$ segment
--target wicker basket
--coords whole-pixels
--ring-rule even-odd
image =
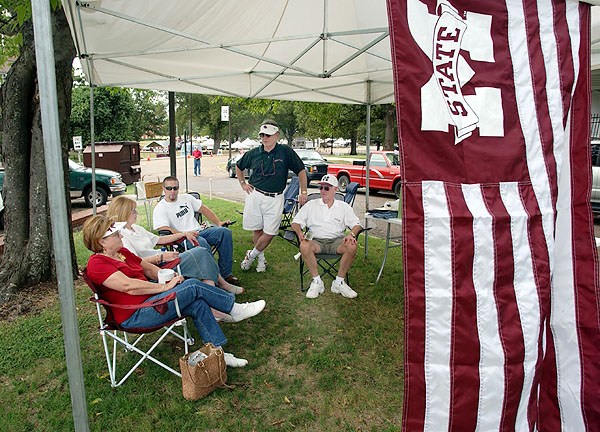
[[[157,181],[144,181],[144,175],[141,181],[136,183],[136,193],[138,199],[145,199],[158,197],[162,195],[162,184],[160,181],[160,177],[156,176]]]

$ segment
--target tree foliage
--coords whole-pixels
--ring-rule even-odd
[[[94,132],[96,141],[138,141],[144,135],[159,135],[166,133],[166,110],[159,93],[147,90],[132,90],[123,88],[105,87],[94,87]],[[88,85],[74,87],[73,92],[70,131],[70,136],[81,136],[84,143],[90,143],[90,89]]]

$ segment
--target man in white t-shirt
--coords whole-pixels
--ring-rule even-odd
[[[195,216],[195,212],[199,212],[216,226],[199,231],[196,239],[201,246],[211,250],[211,246],[216,246],[218,254],[218,263],[221,276],[228,282],[235,285],[239,285],[239,280],[232,275],[232,262],[233,247],[231,230],[222,226],[228,224],[232,221],[221,222],[214,212],[207,207],[203,205],[202,201],[188,194],[179,194],[179,182],[176,177],[168,176],[163,181],[163,190],[165,198],[158,203],[153,212],[153,228],[158,231],[167,231],[174,233],[199,230],[201,227]],[[187,239],[188,247],[194,247]]]
[[[321,198],[309,201],[302,207],[294,218],[291,226],[300,241],[300,251],[313,279],[306,295],[307,298],[315,298],[324,291],[324,285],[318,273],[318,266],[315,254],[321,253],[342,255],[337,276],[331,286],[331,292],[339,293],[348,298],[353,298],[358,295],[344,280],[356,254],[357,246],[356,236],[360,233],[362,227],[359,220],[350,205],[334,198],[338,183],[334,175],[325,175],[319,183]],[[306,226],[313,235],[312,240],[308,240],[302,231]],[[346,228],[350,229],[349,234],[345,234]]]

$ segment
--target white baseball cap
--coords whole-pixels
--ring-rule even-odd
[[[320,179],[319,184],[328,184],[336,188],[338,187],[338,181],[336,177],[332,175],[326,174],[328,175],[323,176],[321,180]]]
[[[122,230],[125,226],[127,222],[113,222],[107,230],[101,238],[105,238],[117,232]]]
[[[259,134],[263,133],[270,136],[276,134],[279,130],[280,129],[276,126],[271,124],[263,123],[260,127]]]

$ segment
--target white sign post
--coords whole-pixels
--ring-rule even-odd
[[[82,141],[82,136],[73,136],[73,144],[74,150],[78,151],[78,160],[81,165],[81,161]]]
[[[229,159],[231,159],[231,123],[229,120],[229,114],[230,114],[229,110],[230,106],[221,106],[221,121],[227,121],[228,123],[229,132],[228,141],[229,155]]]
[[[229,121],[229,106],[221,106],[221,121]]]

